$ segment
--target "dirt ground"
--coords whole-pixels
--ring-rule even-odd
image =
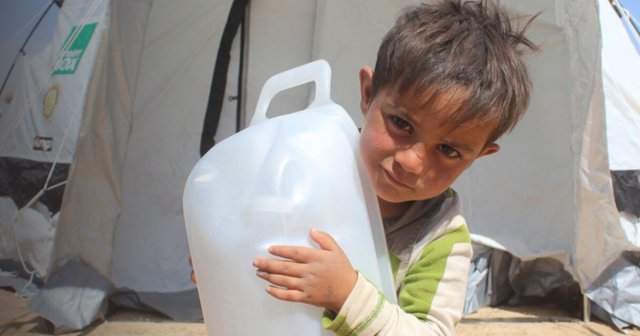
[[[585,322],[568,316],[565,312],[549,305],[537,305],[533,306],[484,308],[473,314],[466,316],[457,328],[457,335],[462,336],[510,336],[514,335],[521,336],[537,335],[552,336],[575,336],[582,335],[615,336],[619,335],[640,336],[640,330],[636,329],[628,330],[622,333],[598,321]],[[158,315],[123,310],[114,312],[106,320],[79,332],[64,334],[77,336],[86,335],[96,336],[101,335],[124,335],[161,336],[206,335],[205,325],[201,323],[184,323],[174,322]],[[8,289],[0,289],[0,335],[51,335],[51,330],[47,323],[26,308],[26,302]]]

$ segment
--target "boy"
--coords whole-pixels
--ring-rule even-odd
[[[319,245],[319,249],[291,246],[271,246],[268,251],[277,258],[255,258],[254,263],[259,277],[269,282],[267,293],[281,300],[311,304],[326,308],[323,325],[339,335],[451,335],[462,315],[469,263],[472,253],[469,234],[460,210],[456,194],[450,187],[458,176],[478,158],[498,151],[497,139],[515,126],[527,107],[530,84],[519,46],[535,49],[533,43],[511,27],[507,15],[499,8],[486,2],[461,2],[457,0],[446,0],[434,5],[419,5],[405,10],[385,37],[378,51],[375,71],[366,66],[360,70],[361,108],[364,118],[359,144],[362,161],[379,200],[398,297],[397,306],[386,300],[375,287],[354,269],[334,239],[326,233],[312,230],[309,235]]]

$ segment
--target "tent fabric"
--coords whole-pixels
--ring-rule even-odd
[[[97,54],[97,47],[102,39],[105,8],[99,1],[79,1],[69,0],[64,10],[59,12],[58,25],[49,45],[37,54],[28,54],[18,59],[16,71],[16,92],[11,102],[3,111],[0,120],[0,195],[4,203],[11,202],[17,206],[4,214],[0,229],[0,238],[4,245],[0,256],[0,260],[18,260],[25,263],[24,268],[38,276],[45,277],[49,270],[56,224],[70,164],[73,156],[88,83]]]
[[[183,183],[190,168],[198,158],[199,128],[194,122],[202,120],[210,70],[209,63],[217,46],[211,32],[216,32],[216,21],[211,18],[227,12],[223,3],[210,4],[179,10],[183,6],[139,1],[135,3],[112,1],[112,33],[110,37],[110,57],[99,69],[91,88],[95,95],[91,98],[90,113],[85,116],[86,131],[79,140],[80,145],[62,211],[80,206],[92,211],[71,211],[60,219],[58,241],[60,261],[71,256],[81,258],[118,286],[140,291],[169,291],[193,289],[188,277],[180,278],[174,274],[188,274],[187,249],[180,208]],[[97,195],[90,200],[83,197],[88,193]]]
[[[510,299],[514,293],[509,277],[509,272],[504,271],[510,269],[514,259],[512,255],[505,251],[499,250],[480,244],[475,243],[472,245],[474,253],[469,273],[467,288],[467,294],[464,309],[464,314],[469,314],[475,312],[481,308],[487,306],[495,306],[503,303]]]
[[[640,273],[638,269],[640,262],[640,253],[636,252],[625,252],[602,272],[596,283],[588,293],[589,297],[597,299],[598,309],[594,310],[597,316],[605,321],[610,320],[613,325],[621,329],[630,325],[640,326],[640,302],[636,299],[640,297]]]
[[[60,333],[82,329],[92,323],[99,317],[104,317],[106,313],[108,295],[111,291],[112,285],[108,279],[102,276],[83,263],[74,261],[69,261],[60,267],[47,281],[46,290],[40,290],[29,302],[29,308],[34,312],[54,323],[55,331]]]
[[[181,208],[182,189],[190,169],[198,158],[199,140],[212,66],[221,30],[230,2],[202,2],[190,6],[170,1],[109,1],[109,38],[99,48],[104,56],[98,60],[90,83],[76,153],[63,203],[57,230],[51,279],[61,278],[68,263],[81,261],[92,271],[108,280],[112,287],[103,289],[105,297],[113,291],[148,293],[174,293],[160,300],[151,294],[139,296],[148,306],[168,313],[176,293],[184,292],[190,302],[198,303],[194,285],[189,281],[188,251]],[[73,326],[84,325],[100,317],[97,308],[105,303],[96,296],[94,300],[85,301],[82,287],[66,286],[68,301],[61,300],[60,288],[51,288],[49,281],[37,296],[58,301],[58,306],[51,304],[37,311],[55,324],[68,322],[58,316],[56,310],[76,311],[75,301],[82,300],[97,313],[93,318],[74,322]]]
[[[572,291],[572,281],[612,322],[640,325],[628,312],[635,312],[639,303],[635,284],[639,284],[636,253],[640,250],[637,215],[616,206],[616,193],[634,191],[615,187],[611,171],[638,171],[640,162],[638,84],[640,61],[628,51],[629,40],[620,38],[619,24],[607,0],[501,0],[502,4],[526,16],[541,12],[529,29],[529,35],[543,50],[526,58],[534,84],[530,108],[517,128],[499,141],[502,148],[496,155],[478,160],[456,183],[477,251],[470,275],[467,312],[517,296],[551,294],[556,287]],[[108,298],[119,305],[153,308],[177,319],[198,319],[197,296],[189,280],[188,249],[181,208],[183,187],[190,170],[198,159],[203,122],[217,50],[232,1],[195,0],[187,4],[168,0],[100,0],[104,10],[104,38],[96,42],[94,63],[84,97],[74,153],[61,161],[72,163],[55,232],[48,278],[31,303],[35,310],[56,325],[79,329],[100,318]],[[250,4],[244,101],[229,101],[228,96],[238,96],[238,77],[229,75],[215,142],[235,133],[236,103],[244,110],[243,125],[250,119],[263,83],[273,74],[322,57],[332,65],[332,99],[346,109],[357,123],[361,122],[357,73],[362,64],[374,65],[377,46],[394,19],[393,13],[416,0],[337,1],[255,0]],[[269,107],[269,115],[304,109],[308,103],[311,87],[282,92]],[[71,269],[101,284],[90,290],[68,278]],[[238,39],[232,43],[229,73],[235,75],[241,57]],[[70,319],[59,311],[72,314],[82,307],[91,313]],[[544,277],[550,269],[557,277]],[[1,205],[10,209],[6,196]]]
[[[24,56],[20,63],[19,74],[15,96],[0,120],[0,156],[26,159],[31,161],[70,163],[75,152],[75,140],[77,136],[88,83],[103,29],[102,22],[105,10],[104,2],[98,1],[79,1],[69,0],[59,14],[58,25],[51,44],[38,54]]]

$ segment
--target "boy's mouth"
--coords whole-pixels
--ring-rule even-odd
[[[393,174],[387,170],[383,168],[382,169],[387,179],[388,180],[393,184],[399,187],[408,189],[412,189],[412,187],[408,184],[399,179]]]

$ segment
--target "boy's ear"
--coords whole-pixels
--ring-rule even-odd
[[[496,143],[492,143],[484,148],[483,149],[478,156],[478,158],[484,156],[496,153],[500,150],[500,146],[497,144]]]
[[[371,94],[372,83],[373,77],[373,70],[370,66],[365,66],[360,69],[359,73],[361,98],[360,105],[361,111],[364,116],[367,112],[372,99]]]

